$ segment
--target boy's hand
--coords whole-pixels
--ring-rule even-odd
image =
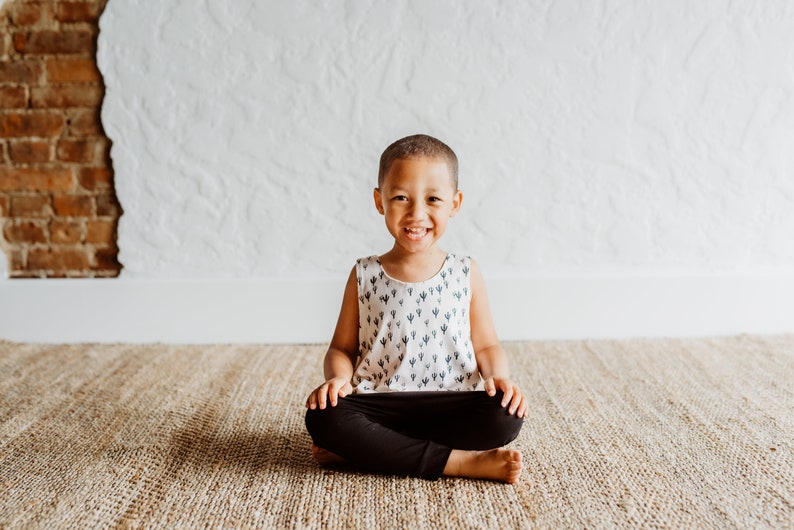
[[[306,407],[313,410],[317,408],[325,409],[328,402],[332,406],[336,406],[338,398],[348,396],[352,391],[352,385],[348,379],[340,378],[333,378],[328,380],[313,391],[309,396],[306,402]]]
[[[490,377],[484,381],[484,388],[489,396],[495,396],[498,389],[503,392],[503,397],[501,403],[501,407],[508,407],[509,414],[514,414],[519,418],[525,418],[528,405],[525,397],[519,387],[508,378]]]

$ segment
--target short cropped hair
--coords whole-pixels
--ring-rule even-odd
[[[441,159],[447,164],[454,189],[458,190],[458,160],[456,155],[450,147],[436,138],[422,134],[417,134],[397,140],[384,150],[380,159],[378,178],[378,188],[382,187],[387,173],[395,160],[427,157]]]

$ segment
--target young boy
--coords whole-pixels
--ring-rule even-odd
[[[517,437],[528,407],[522,392],[510,379],[506,357],[495,332],[481,271],[472,259],[447,253],[437,246],[449,220],[459,211],[463,197],[458,188],[458,163],[455,153],[441,141],[426,135],[413,135],[394,142],[381,156],[377,187],[374,192],[375,205],[394,240],[393,248],[383,255],[359,259],[348,278],[336,328],[324,361],[325,382],[315,389],[307,399],[306,425],[313,439],[313,456],[320,464],[344,461],[366,471],[436,479],[442,475],[489,479],[515,483],[522,468],[522,454],[502,447]]]

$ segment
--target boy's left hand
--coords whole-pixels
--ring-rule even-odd
[[[484,389],[489,396],[495,396],[498,389],[503,392],[503,397],[501,403],[501,407],[508,407],[509,414],[514,414],[519,418],[525,418],[528,405],[525,397],[519,387],[512,382],[509,378],[489,377],[484,382]]]

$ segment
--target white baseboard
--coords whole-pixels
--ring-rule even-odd
[[[330,340],[342,295],[344,278],[320,280],[224,280],[186,281],[106,279],[80,280],[0,280],[0,339],[26,342],[53,343],[102,342],[211,344],[215,343],[325,343]],[[794,333],[794,275],[720,275],[656,276],[590,276],[513,278],[499,277],[487,279],[494,318],[502,340],[714,336],[746,333],[761,334]]]

